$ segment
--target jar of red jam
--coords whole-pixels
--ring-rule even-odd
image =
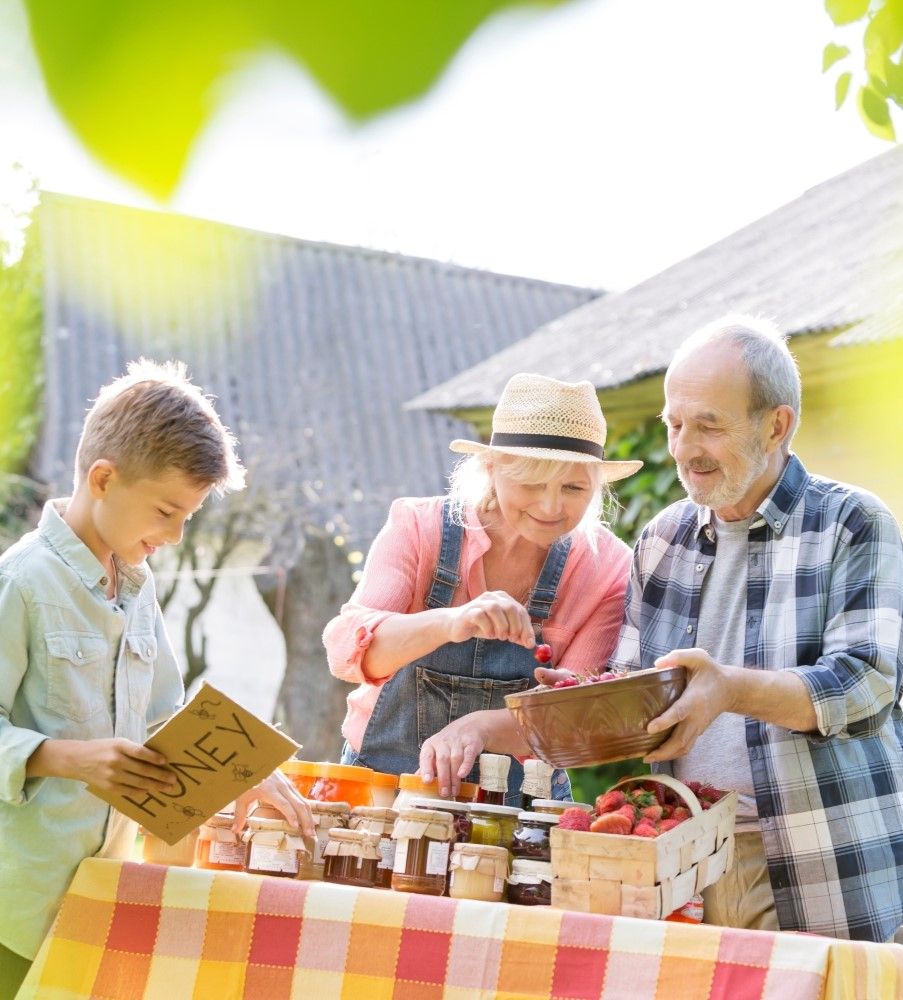
[[[350,830],[359,830],[371,836],[376,842],[380,856],[375,883],[378,888],[390,888],[396,848],[396,843],[392,838],[392,832],[398,813],[392,809],[377,807],[356,807],[351,811],[349,826]]]
[[[195,866],[201,869],[243,871],[246,847],[241,838],[241,834],[233,832],[234,814],[230,812],[220,812],[209,818],[199,829],[195,853]]]
[[[356,830],[335,827],[329,831],[329,839],[324,851],[324,881],[347,885],[371,888],[375,887],[380,857],[377,838],[360,829]]]
[[[550,830],[558,824],[559,816],[553,814],[525,811],[518,814],[518,823],[513,832],[511,851],[513,858],[525,858],[540,861],[551,862]]]
[[[514,860],[511,873],[508,878],[507,897],[509,903],[520,905],[551,905],[552,867],[550,863],[519,858]]]
[[[396,842],[396,853],[392,878],[392,888],[397,891],[421,893],[439,896],[443,894],[446,884],[450,845],[454,832],[453,819],[449,813],[423,809],[413,808],[401,810],[393,828],[393,838]]]

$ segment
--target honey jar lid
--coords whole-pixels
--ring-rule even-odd
[[[425,783],[419,774],[403,773],[398,776],[398,790],[415,791],[423,791],[436,793],[434,797],[438,797],[438,782],[435,778],[431,782]],[[476,783],[460,782],[460,789],[459,796],[471,799],[476,797],[479,787]],[[447,801],[454,801],[453,798]]]
[[[504,859],[507,864],[508,854],[508,850],[504,847],[492,845],[486,845],[474,843],[461,842],[453,846],[451,853],[468,856],[475,856],[498,859]]]
[[[313,800],[307,800],[309,806],[313,815],[320,814],[343,815],[350,814],[351,808],[350,804],[346,802],[340,802]]]
[[[366,783],[370,783],[371,778],[376,772],[369,768],[353,765],[336,764],[329,762],[314,762],[312,773],[315,777]]]
[[[593,812],[593,806],[588,804],[574,801],[549,799],[551,800],[546,800],[534,799],[531,804],[532,808],[537,811],[553,810],[562,810],[566,808],[578,808],[589,812]]]
[[[464,813],[469,813],[471,808],[471,804],[452,800],[428,798],[415,798],[407,805],[412,808],[425,809],[433,809],[445,812]]]
[[[471,807],[472,814],[485,813],[496,816],[505,816],[518,817],[521,811],[519,808],[499,805],[495,805],[483,803],[473,803]]]
[[[391,808],[386,807],[366,806],[357,806],[351,810],[351,817],[352,821],[359,819],[377,820],[386,823],[394,822],[398,815],[397,811]]]
[[[538,877],[546,881],[551,881],[552,877],[552,864],[548,862],[526,859],[515,858],[512,863],[511,873],[512,877],[523,876],[529,876]]]

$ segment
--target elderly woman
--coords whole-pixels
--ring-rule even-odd
[[[582,675],[598,671],[611,655],[621,622],[631,551],[599,522],[607,484],[636,472],[643,463],[604,460],[606,425],[594,388],[589,382],[567,383],[534,374],[517,374],[509,381],[494,413],[491,442],[452,441],[451,450],[470,455],[455,468],[447,497],[397,499],[370,550],[360,581],[352,597],[325,629],[324,642],[332,674],[359,686],[348,696],[343,760],[394,774],[418,770],[422,745],[439,747],[436,763],[445,793],[468,773],[479,750],[465,728],[443,739],[446,727],[476,712],[494,719],[504,743],[507,712],[488,711],[504,708],[504,696],[533,685],[536,643],[550,644],[553,662]],[[508,802],[517,802],[523,771],[515,760],[509,773]],[[552,780],[555,798],[570,798],[567,776],[562,772]]]

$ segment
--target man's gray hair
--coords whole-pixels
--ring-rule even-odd
[[[688,355],[706,344],[718,341],[727,341],[738,346],[749,375],[750,385],[750,415],[759,415],[780,405],[786,405],[792,408],[796,416],[790,438],[798,427],[801,415],[801,382],[798,366],[787,345],[786,338],[771,320],[742,314],[730,314],[710,323],[688,337],[678,348],[669,366],[669,371]]]

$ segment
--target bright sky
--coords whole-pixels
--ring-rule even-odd
[[[359,129],[348,126],[339,111],[309,83],[301,68],[277,55],[265,55],[223,84],[217,111],[197,146],[171,210],[309,239],[373,247],[564,282],[621,290],[799,196],[807,188],[887,149],[868,134],[851,107],[833,111],[833,75],[821,76],[821,49],[838,35],[817,0],[578,0],[551,14],[518,13],[491,21],[465,46],[429,98]],[[152,202],[96,165],[71,136],[47,100],[29,46],[19,0],[0,0],[0,172],[19,159],[47,189],[151,207]]]

